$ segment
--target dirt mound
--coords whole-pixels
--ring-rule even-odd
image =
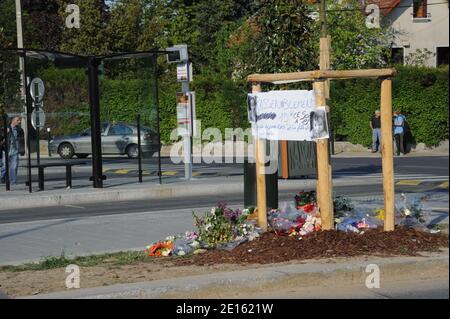
[[[187,258],[182,258],[176,261],[176,265],[209,265],[225,263],[258,263],[262,264],[282,262],[293,260],[303,260],[319,258],[342,257],[349,257],[365,255],[390,256],[401,255],[413,256],[426,251],[437,251],[442,247],[448,247],[449,241],[446,235],[421,232],[411,229],[398,229],[392,232],[384,232],[380,230],[370,230],[362,234],[349,233],[334,231],[325,231],[315,232],[305,236],[300,240],[294,237],[278,236],[273,233],[266,233],[253,241],[242,244],[231,251],[223,250],[211,250],[204,253]]]

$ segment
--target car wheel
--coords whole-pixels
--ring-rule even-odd
[[[84,159],[88,157],[90,155],[88,154],[75,154],[77,158]]]
[[[74,155],[74,150],[73,146],[69,143],[62,143],[58,148],[58,153],[60,156],[61,157],[65,159],[71,159]]]
[[[139,155],[138,145],[134,144],[132,144],[128,146],[126,150],[126,155],[127,153],[128,158],[132,158],[134,159],[138,157]]]

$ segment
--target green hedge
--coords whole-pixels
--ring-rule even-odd
[[[48,69],[39,73],[46,84],[45,110],[50,112],[61,113],[58,119],[53,119],[55,129],[51,131],[57,135],[77,132],[89,126],[87,80],[83,71],[79,70],[64,70]],[[241,127],[247,125],[245,112],[246,91],[242,85],[226,79],[221,80],[212,78],[198,76],[195,82],[191,83],[191,89],[196,91],[196,110],[197,118],[202,120],[202,129],[209,127],[215,127],[220,129],[224,137],[224,128]],[[105,78],[101,80],[100,91],[101,119],[107,121],[117,121],[134,122],[138,113],[142,115],[144,125],[156,128],[156,107],[152,80],[114,80]],[[168,83],[159,83],[159,104],[161,137],[164,143],[170,142],[170,134],[176,127],[176,92],[181,91],[181,85],[175,81]],[[79,114],[68,115],[72,112],[79,112]]]
[[[443,140],[448,139],[449,128],[448,115],[448,68],[421,68],[397,66],[398,73],[393,79],[393,109],[400,109],[405,116],[410,127],[414,143],[424,143],[429,146],[436,145]],[[371,133],[369,125],[369,121],[374,111],[380,108],[380,80],[354,80],[352,81],[333,81],[331,89],[331,96],[332,122],[337,138],[342,138],[351,142],[369,146],[371,142]]]
[[[422,142],[428,145],[435,145],[448,138],[448,69],[398,67],[398,74],[393,81],[393,107],[401,109],[406,116],[416,143]],[[331,109],[332,125],[338,138],[368,146],[371,142],[371,134],[369,126],[369,120],[374,111],[380,107],[380,80],[345,80],[332,82],[330,103]],[[197,118],[202,120],[202,129],[209,127],[219,128],[223,134],[225,128],[248,127],[245,103],[249,85],[244,82],[236,82],[224,78],[197,75],[190,88],[196,91]],[[46,83],[46,91],[45,110],[53,112],[82,112],[79,117],[67,117],[57,123],[58,129],[53,133],[64,134],[71,133],[87,127],[89,122],[87,80],[83,71],[57,70],[51,69],[39,74]],[[105,78],[101,81],[101,112],[102,120],[134,122],[137,114],[141,112],[144,125],[155,127],[156,112],[152,80],[113,80]],[[176,126],[176,92],[180,90],[180,84],[172,81],[168,83],[159,82],[159,97],[161,137],[164,142],[170,142],[170,133]]]

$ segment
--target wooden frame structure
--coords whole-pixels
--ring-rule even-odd
[[[303,81],[312,81],[316,99],[316,106],[326,106],[328,87],[329,80],[335,80],[365,78],[372,78],[381,79],[381,104],[382,162],[385,218],[384,223],[384,231],[394,231],[394,218],[395,202],[393,152],[392,113],[392,78],[396,73],[395,69],[342,70],[343,71],[328,70],[329,65],[321,65],[321,70],[301,72],[272,74],[253,74],[248,76],[247,81],[252,83],[252,93],[261,92],[261,83],[280,84]],[[316,190],[318,205],[322,221],[322,228],[325,230],[334,229],[334,224],[332,190],[332,171],[329,159],[328,139],[317,140],[317,159],[318,173]],[[256,159],[258,222],[260,227],[265,231],[267,230],[267,213],[264,157],[265,140],[257,138],[255,143],[256,151]]]

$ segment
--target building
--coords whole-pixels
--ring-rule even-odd
[[[435,66],[448,65],[449,61],[449,0],[368,0],[366,4],[377,4],[380,8],[381,13],[396,32],[391,44],[392,52],[392,61],[399,63],[410,63],[413,57],[417,57],[422,53],[429,50],[429,53],[423,56],[423,64],[427,66]]]

